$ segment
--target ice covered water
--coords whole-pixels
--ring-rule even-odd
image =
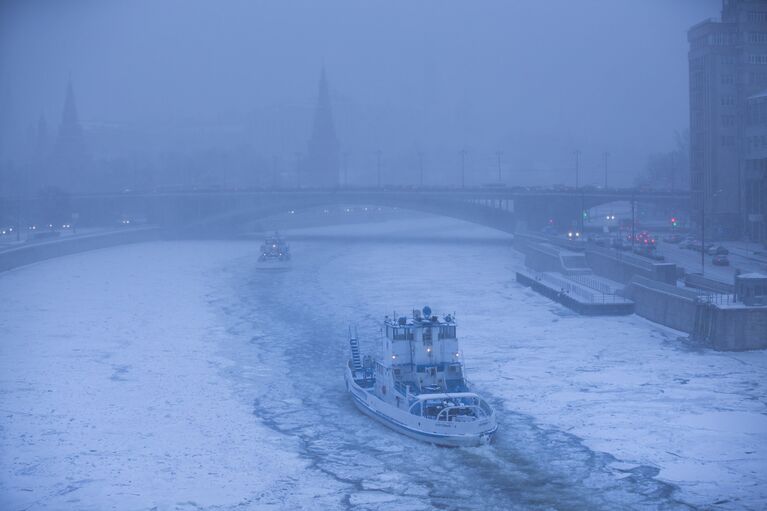
[[[763,353],[723,354],[694,348],[677,339],[677,334],[635,317],[600,319],[578,317],[513,282],[513,269],[522,263],[508,246],[465,238],[462,243],[359,243],[293,242],[294,264],[289,272],[258,272],[255,267],[257,244],[182,242],[135,245],[57,259],[0,276],[0,291],[6,312],[0,318],[0,410],[0,501],[3,508],[98,509],[117,501],[132,509],[238,508],[407,509],[616,509],[761,508],[765,503],[763,387],[767,363]],[[382,315],[428,304],[435,310],[457,313],[469,378],[499,412],[500,432],[494,445],[462,449],[438,448],[400,436],[359,413],[345,394],[342,369],[347,358],[346,327],[357,324],[364,349],[376,337]]]
[[[253,340],[259,352],[283,370],[276,377],[283,382],[254,400],[254,413],[280,432],[298,436],[316,468],[348,486],[349,505],[382,509],[585,509],[613,509],[620,506],[686,508],[677,498],[674,486],[655,479],[657,468],[638,465],[622,472],[611,467],[614,457],[587,449],[579,438],[555,429],[542,429],[529,417],[506,408],[498,395],[496,399],[502,429],[494,445],[481,448],[453,449],[438,448],[407,439],[359,414],[346,396],[341,371],[347,357],[345,326],[349,321],[359,325],[371,340],[377,333],[376,302],[393,303],[410,288],[423,300],[431,293],[429,283],[446,283],[438,275],[451,269],[443,264],[462,252],[475,257],[475,249],[453,248],[447,258],[432,257],[432,267],[415,266],[413,271],[400,270],[397,275],[386,272],[378,289],[354,273],[354,269],[370,268],[371,258],[387,259],[387,247],[374,245],[338,254],[339,247],[303,246],[303,251],[314,259],[281,276],[254,274],[240,287],[241,309],[231,308],[228,313],[269,332]],[[335,265],[347,268],[346,282],[325,282],[320,270]],[[398,248],[405,260],[418,260],[418,254],[444,250],[427,244],[405,249]],[[491,386],[481,390],[492,396]],[[471,354],[467,349],[468,364],[472,365]]]

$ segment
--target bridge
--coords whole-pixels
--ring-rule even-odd
[[[583,211],[599,205],[617,201],[634,201],[640,205],[653,205],[677,215],[689,211],[689,192],[670,192],[630,189],[564,188],[527,188],[498,186],[471,188],[406,188],[268,189],[229,190],[213,189],[193,189],[166,191],[127,191],[123,193],[79,194],[66,197],[67,207],[77,213],[81,224],[94,224],[123,216],[146,218],[149,222],[181,231],[222,235],[238,232],[248,223],[274,215],[326,207],[350,205],[397,208],[452,217],[510,232],[522,223],[530,228],[539,228],[552,221],[559,226],[575,226]],[[17,204],[16,208],[35,209],[43,198],[27,200],[35,204]],[[4,201],[6,210],[12,209],[13,199]]]

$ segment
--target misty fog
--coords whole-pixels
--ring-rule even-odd
[[[548,0],[544,2],[302,2],[151,2],[3,2],[0,18],[0,95],[3,113],[4,159],[17,160],[27,132],[43,116],[53,137],[60,120],[67,80],[71,80],[90,153],[105,166],[124,159],[139,173],[150,173],[200,157],[238,169],[239,174],[268,174],[275,165],[290,172],[305,149],[321,66],[326,67],[339,139],[347,159],[349,184],[365,185],[375,182],[375,152],[380,149],[387,183],[416,183],[420,152],[428,184],[457,184],[462,148],[474,185],[496,180],[497,152],[502,151],[503,180],[513,185],[573,184],[574,150],[581,150],[584,183],[601,184],[604,151],[610,153],[612,185],[628,186],[647,166],[648,155],[675,150],[675,133],[684,133],[688,120],[685,29],[718,11],[717,0],[584,1]],[[214,170],[205,170],[207,181],[221,179]]]
[[[0,0],[0,511],[223,511],[228,510],[451,511],[762,511],[767,503],[767,0]]]

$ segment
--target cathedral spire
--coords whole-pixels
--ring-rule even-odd
[[[79,181],[82,176],[86,159],[86,152],[84,138],[78,115],[73,87],[70,79],[67,85],[65,101],[53,154],[52,170],[54,173],[52,181],[63,188],[69,190],[81,184]]]
[[[312,187],[321,187],[326,188],[339,186],[339,143],[336,135],[332,112],[330,95],[324,65],[320,75],[317,100],[314,116],[311,138],[308,145],[308,152],[306,164],[307,168],[307,176],[306,185]]]

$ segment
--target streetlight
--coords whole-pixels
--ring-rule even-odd
[[[423,157],[422,153],[419,149],[418,153],[419,171],[419,178],[420,188],[424,188],[424,178]]]
[[[302,153],[300,152],[295,152],[294,154],[296,158],[296,180],[297,188],[301,188],[301,163]]]
[[[574,150],[575,158],[575,186],[576,194],[579,190],[579,163],[581,151],[579,150]],[[580,226],[580,231],[583,232],[583,198],[582,193],[579,197],[579,205],[578,222]]]
[[[578,190],[579,188],[579,160],[581,152],[580,150],[576,150],[574,151],[575,159],[575,189]]]
[[[349,156],[348,152],[344,152],[343,155],[343,163],[344,187],[348,187],[348,156]]]
[[[631,248],[633,253],[634,249],[635,237],[635,209],[636,193],[636,189],[633,189],[631,196],[631,212],[632,216],[631,229]]]
[[[465,189],[465,158],[467,151],[464,147],[460,150],[461,158],[461,187]]]
[[[703,186],[701,197],[701,255],[701,276],[704,276],[705,268],[705,200],[706,190]],[[720,189],[712,194],[712,199],[719,195],[722,191],[724,190]]]

